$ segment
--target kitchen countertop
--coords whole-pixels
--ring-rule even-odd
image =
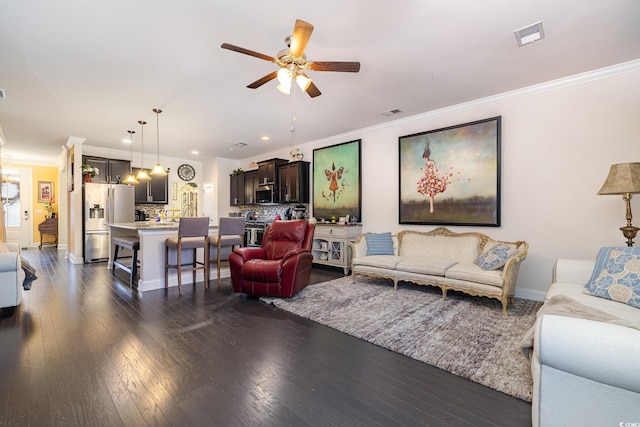
[[[157,289],[162,289],[166,288],[165,267],[166,239],[178,235],[179,222],[166,221],[162,222],[148,221],[140,221],[136,222],[118,223],[109,224],[109,232],[111,237],[124,236],[139,236],[140,248],[138,254],[138,259],[140,263],[139,272],[139,277],[137,281],[137,288],[139,292]],[[177,274],[174,270],[170,270],[168,276],[168,287],[177,286]],[[110,242],[108,269],[113,267],[114,243]],[[209,226],[210,234],[214,234],[219,226],[210,222]],[[196,282],[204,282],[203,272],[196,272]],[[184,261],[189,263],[192,258],[191,251],[187,251]],[[196,256],[202,261],[203,254],[201,249]]]
[[[153,221],[136,221],[138,222],[126,223],[119,223],[109,224],[109,227],[132,230],[177,230],[180,222],[164,221],[159,222]],[[211,224],[209,228],[212,229],[216,229],[219,227],[215,224]]]

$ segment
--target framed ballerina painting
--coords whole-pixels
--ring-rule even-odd
[[[361,221],[361,174],[360,151],[361,139],[313,150],[313,215],[318,221],[337,222],[342,218],[349,217],[349,222]]]
[[[500,182],[501,160],[501,116],[405,136],[399,137],[399,224],[487,226],[495,227],[500,226]]]

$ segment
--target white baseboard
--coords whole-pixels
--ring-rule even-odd
[[[144,292],[152,290],[165,289],[164,276],[162,279],[144,281],[139,279],[137,285],[138,292]],[[169,273],[168,287],[177,287],[177,275],[176,271],[172,269]],[[210,268],[210,286],[214,286],[217,279],[217,270],[214,268]],[[191,273],[183,273],[183,286],[192,284],[192,277]],[[200,270],[196,272],[196,283],[200,282],[204,282],[204,272]],[[222,267],[221,270],[221,278],[230,277],[230,269]]]
[[[70,253],[67,253],[67,257],[68,261],[72,264],[83,264],[84,262],[84,261],[83,257],[75,257],[74,254]]]
[[[543,301],[546,294],[546,292],[544,291],[529,289],[517,289],[515,295],[518,298],[528,299],[530,300]]]

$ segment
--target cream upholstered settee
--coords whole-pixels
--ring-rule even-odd
[[[394,235],[390,233],[367,233],[360,235],[356,241],[351,243],[352,255],[352,272],[354,283],[357,275],[392,279],[396,289],[399,281],[440,287],[445,298],[448,290],[460,291],[475,296],[483,296],[496,299],[502,303],[503,313],[507,315],[507,304],[514,299],[518,273],[521,263],[527,255],[528,245],[525,241],[509,242],[493,240],[485,234],[474,232],[456,233],[441,227],[428,232],[406,230]]]
[[[598,272],[597,262],[590,260],[578,260],[560,259],[556,261],[552,282],[533,329],[523,341],[523,349],[532,347],[531,362],[533,380],[532,417],[533,426],[604,425],[638,425],[640,421],[640,310],[637,297],[640,293],[640,258],[637,254],[634,259],[626,254],[630,262],[623,268],[619,262],[603,262],[602,267],[611,267],[624,276],[633,279],[628,282],[631,291],[635,288],[636,306],[585,293],[585,285],[593,279],[611,287],[614,298],[633,298],[633,294],[615,285],[615,275]]]
[[[25,276],[23,269],[22,271],[20,249],[18,244],[11,243],[7,243],[0,241],[0,310],[11,308],[20,305],[22,300],[22,286]]]

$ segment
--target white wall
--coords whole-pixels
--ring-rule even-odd
[[[211,211],[216,214],[210,217],[213,222],[217,223],[220,216],[229,216],[229,212],[238,211],[230,206],[230,181],[229,176],[233,170],[239,168],[240,161],[223,158],[215,158],[204,163],[204,168],[205,180],[213,185],[214,200],[215,206],[211,207]]]
[[[435,226],[401,226],[398,221],[398,137],[496,116],[502,116],[502,189],[501,193],[502,227],[448,227],[455,231],[479,231],[497,239],[527,241],[530,245],[529,255],[522,265],[518,283],[518,296],[541,299],[550,284],[552,266],[556,258],[577,258],[594,259],[600,246],[625,245],[625,240],[618,228],[626,224],[624,203],[621,196],[600,196],[596,194],[604,182],[611,164],[640,161],[640,60],[615,67],[408,118],[399,119],[386,125],[356,131],[299,146],[306,160],[311,161],[313,149],[362,138],[362,215],[364,231],[381,232],[405,229],[430,230]],[[640,224],[640,194],[631,201],[636,217],[634,225]],[[288,158],[290,147],[285,150],[265,154],[264,158],[279,157]],[[239,164],[247,170],[248,160]]]

